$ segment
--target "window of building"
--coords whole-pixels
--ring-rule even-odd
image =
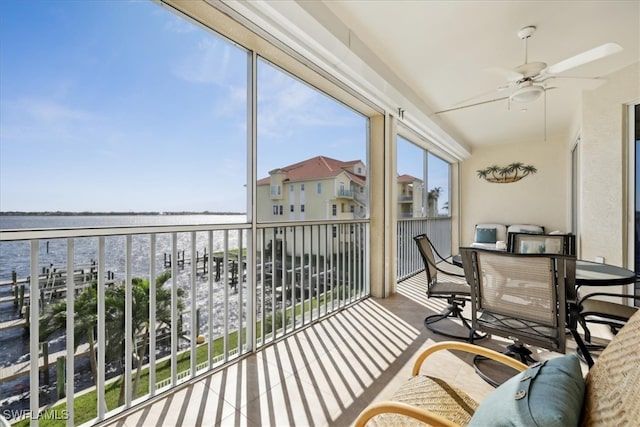
[[[295,186],[294,184],[290,184],[289,186],[290,190],[290,192],[294,192],[294,188]]]
[[[334,204],[332,206],[332,216],[337,216],[337,206],[338,205]]]
[[[273,215],[278,215],[278,205],[273,205],[273,209],[272,211]]]
[[[304,192],[305,190],[305,184],[300,184],[300,188],[301,192]]]
[[[350,212],[353,213],[355,212],[355,207],[354,205],[350,205]]]
[[[399,191],[398,210],[400,218],[417,217],[434,217],[449,216],[450,172],[450,164],[433,154],[402,137],[398,137],[397,158],[398,185]]]
[[[321,194],[322,192],[322,183],[317,183],[317,194]]]
[[[300,211],[303,212],[305,212],[305,206],[303,203],[300,207]]]
[[[294,206],[292,203],[290,206],[290,212],[294,212]]]
[[[279,205],[279,215],[283,215],[283,205]]]

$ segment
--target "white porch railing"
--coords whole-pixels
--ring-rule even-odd
[[[3,406],[3,415],[15,419],[30,418],[30,425],[38,425],[39,419],[65,419],[67,425],[93,424],[207,371],[217,369],[227,363],[369,295],[369,226],[367,221],[335,221],[259,225],[254,228],[249,224],[227,224],[188,226],[115,227],[91,229],[11,230],[0,232],[0,252],[19,254],[25,275],[17,272],[9,282],[0,284],[12,290],[0,303],[13,304],[17,319],[0,323],[0,329],[12,327],[29,339],[23,356],[0,369],[0,384],[5,400],[14,406]],[[81,396],[90,416],[77,410]],[[90,266],[84,275],[74,274],[80,265]],[[170,271],[170,277],[165,285],[156,281]],[[42,264],[56,252],[56,264]],[[54,325],[60,326],[55,332],[45,335],[45,330]],[[56,282],[56,290],[46,290],[46,284]],[[49,342],[41,356],[41,340]],[[123,401],[116,404],[122,384]]]
[[[424,265],[416,246],[413,237],[420,234],[426,234],[434,245],[436,249],[443,257],[447,257],[451,255],[451,248],[452,222],[450,217],[436,217],[434,218],[422,218],[402,219],[397,221],[397,280],[401,280],[411,276],[424,269]]]

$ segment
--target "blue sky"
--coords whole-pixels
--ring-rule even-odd
[[[149,1],[2,0],[0,4],[0,211],[246,211],[246,92],[247,52]],[[269,170],[318,155],[325,155],[342,160],[366,159],[366,119],[263,61],[258,68],[258,178],[266,177]],[[401,161],[400,172],[420,176],[421,168],[411,154]]]

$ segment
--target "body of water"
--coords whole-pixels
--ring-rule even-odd
[[[216,224],[243,223],[247,220],[245,215],[209,215],[199,214],[197,215],[76,215],[62,216],[48,215],[0,216],[0,230],[20,230],[87,228],[120,227],[163,226],[176,225],[205,225]],[[27,277],[30,272],[30,242],[26,241],[0,243],[0,282],[11,280],[12,271],[16,271],[19,277]],[[51,239],[40,243],[40,264],[45,267],[50,265],[61,266],[66,264],[66,239]],[[97,238],[76,238],[74,243],[76,247],[75,252],[75,264],[80,265],[88,264],[95,259],[97,252]],[[117,266],[112,253],[111,246],[119,246],[124,241],[123,237],[106,238],[106,265]],[[134,236],[134,245],[143,243],[145,238],[148,246],[148,235]],[[156,248],[160,256],[165,252],[170,252],[170,246],[161,244]],[[222,249],[221,242],[218,242],[219,249],[214,243],[214,250]],[[168,235],[161,233],[160,238]],[[198,233],[202,235],[207,233]]]
[[[52,229],[179,225],[241,224],[246,221],[246,215],[107,215],[65,216],[36,215],[32,216],[0,216],[0,230],[25,229]],[[30,241],[25,241],[0,242],[0,282],[10,281],[14,270],[19,280],[30,275]],[[29,361],[29,335],[22,327],[0,331],[0,368]],[[109,272],[111,282],[121,283],[125,276],[125,236],[106,236],[105,241],[105,271]],[[66,270],[67,260],[67,239],[40,240],[37,271],[42,272],[44,268],[56,268]],[[23,377],[0,384],[0,409],[28,409],[29,376]],[[241,320],[238,307],[243,301],[229,300],[230,313],[225,314],[223,308],[225,291],[222,280],[212,284],[214,306],[213,319],[214,325],[213,336],[218,335],[225,316],[229,319],[230,327],[237,326]],[[132,235],[132,277],[148,278],[150,267],[150,235]],[[74,269],[88,269],[91,263],[98,260],[98,237],[81,237],[74,239]],[[196,304],[201,308],[200,333],[208,334],[207,325],[209,314],[206,309],[209,286],[207,275],[199,274],[196,280]],[[158,274],[164,270],[164,256],[171,253],[171,234],[161,233],[156,235],[156,270]],[[188,265],[179,270],[175,282],[184,292],[185,313],[190,311],[190,297],[191,271]],[[92,382],[87,360],[78,359],[74,381],[77,391],[89,386]],[[20,318],[20,313],[12,301],[0,302],[0,322]],[[191,259],[191,232],[177,234],[177,246],[187,259]],[[209,232],[197,232],[196,237],[197,255],[201,256],[209,245]],[[50,354],[67,348],[63,330],[60,335],[50,341]],[[213,252],[224,250],[225,231],[213,231]],[[240,231],[229,230],[226,235],[229,249],[237,249]],[[53,387],[42,387],[41,392],[41,403],[46,403]],[[11,297],[12,286],[0,286],[0,297]],[[190,331],[190,316],[186,314],[183,318],[183,331]],[[55,369],[51,368],[51,376],[55,379]],[[242,272],[240,272],[240,282],[237,286],[242,286]],[[118,375],[118,371],[113,371],[112,376]],[[242,240],[246,246],[246,234]]]

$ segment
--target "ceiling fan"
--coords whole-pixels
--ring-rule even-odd
[[[493,68],[507,77],[507,84],[499,87],[489,92],[458,103],[458,106],[435,112],[435,114],[440,114],[480,105],[505,100],[518,103],[529,103],[538,99],[543,93],[552,88],[546,86],[545,81],[555,78],[590,79],[598,79],[598,77],[579,77],[559,76],[559,74],[586,64],[606,57],[621,51],[622,47],[616,43],[606,43],[563,60],[550,66],[543,62],[528,62],[528,40],[536,31],[536,26],[527,26],[520,29],[517,33],[518,37],[524,41],[524,63],[512,69]],[[506,89],[512,89],[509,95],[473,103],[465,104],[471,100],[480,98],[496,91],[502,91]]]

